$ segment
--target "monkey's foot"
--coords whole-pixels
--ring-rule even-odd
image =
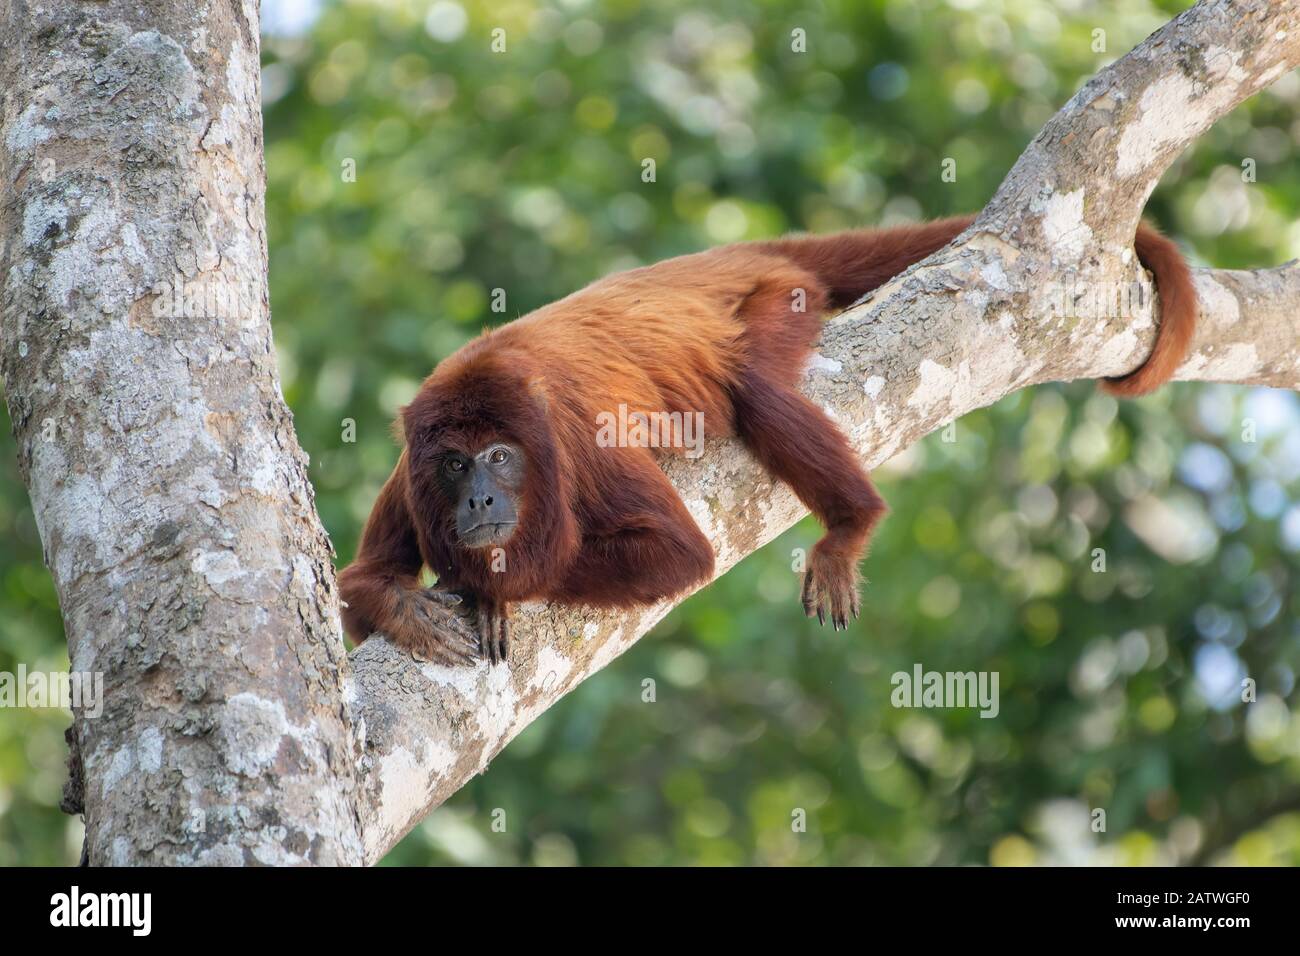
[[[399,647],[409,652],[417,660],[453,666],[458,664],[471,665],[477,662],[478,638],[465,618],[456,608],[463,603],[460,596],[448,591],[421,588],[405,590],[399,600],[393,621],[381,630]]]
[[[509,609],[505,602],[494,606],[485,601],[478,604],[476,617],[478,634],[477,643],[479,652],[491,665],[507,662],[509,653]]]
[[[816,616],[823,627],[829,615],[835,630],[847,629],[850,614],[856,619],[860,613],[858,561],[855,555],[819,547],[814,548],[803,582],[802,601],[805,612],[809,617]]]

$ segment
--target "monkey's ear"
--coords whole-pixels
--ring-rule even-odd
[[[392,424],[392,434],[400,447],[410,447],[415,434],[420,431],[423,423],[422,418],[427,413],[416,407],[416,400],[406,405],[399,406],[397,416]]]
[[[549,412],[550,408],[549,396],[545,386],[545,378],[540,374],[533,374],[526,381],[526,387],[528,392],[540,406],[543,412]]]
[[[405,426],[407,406],[401,406],[398,411],[398,415],[390,425],[390,431],[395,441],[399,447],[404,448],[408,445]]]

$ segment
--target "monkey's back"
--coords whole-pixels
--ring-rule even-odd
[[[465,351],[491,349],[520,353],[535,361],[544,388],[562,397],[584,396],[588,406],[580,411],[585,416],[626,406],[629,412],[703,412],[708,435],[730,434],[733,414],[727,393],[744,372],[750,348],[738,309],[764,276],[782,265],[781,259],[737,245],[681,257],[609,276],[489,333],[467,346]]]

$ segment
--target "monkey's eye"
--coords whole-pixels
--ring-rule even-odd
[[[447,461],[445,468],[452,473],[459,473],[464,471],[465,465],[463,461],[457,458],[452,458]]]
[[[491,463],[496,464],[501,464],[508,460],[509,456],[508,452],[503,449],[496,449],[491,453],[490,458]]]

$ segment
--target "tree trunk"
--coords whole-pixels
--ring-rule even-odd
[[[668,611],[669,604],[625,614],[533,605],[520,610],[511,667],[450,669],[417,662],[377,639],[344,658],[330,550],[277,382],[267,309],[256,14],[250,2],[144,12],[122,0],[50,10],[11,0],[0,28],[0,180],[14,199],[0,211],[4,315],[2,365],[24,472],[65,618],[73,669],[104,672],[108,697],[102,718],[77,717],[92,863],[372,863],[559,697],[624,651]],[[1130,251],[1139,211],[1161,173],[1183,148],[1231,108],[1300,62],[1300,8],[1292,2],[1203,0],[1088,83],[1032,143],[978,221],[957,241],[828,324],[805,384],[873,467],[952,419],[1033,383],[1123,374],[1142,362],[1156,334],[1154,292]],[[1251,272],[1198,271],[1202,326],[1179,378],[1300,387],[1300,267]],[[735,442],[712,442],[703,460],[669,462],[667,472],[717,551],[719,574],[804,515],[789,489],[773,484]],[[1138,314],[1060,315],[1063,290],[1115,287],[1140,289]],[[178,313],[167,306],[177,285],[200,290]]]
[[[279,386],[269,321],[257,5],[245,3],[32,3],[8,0],[0,24],[2,218],[3,374],[20,460],[64,618],[73,670],[104,673],[103,716],[76,720],[76,740],[84,766],[87,843],[91,863],[355,863],[362,858],[354,792],[357,761],[341,690],[344,659],[330,544],[315,512],[311,484]]]

